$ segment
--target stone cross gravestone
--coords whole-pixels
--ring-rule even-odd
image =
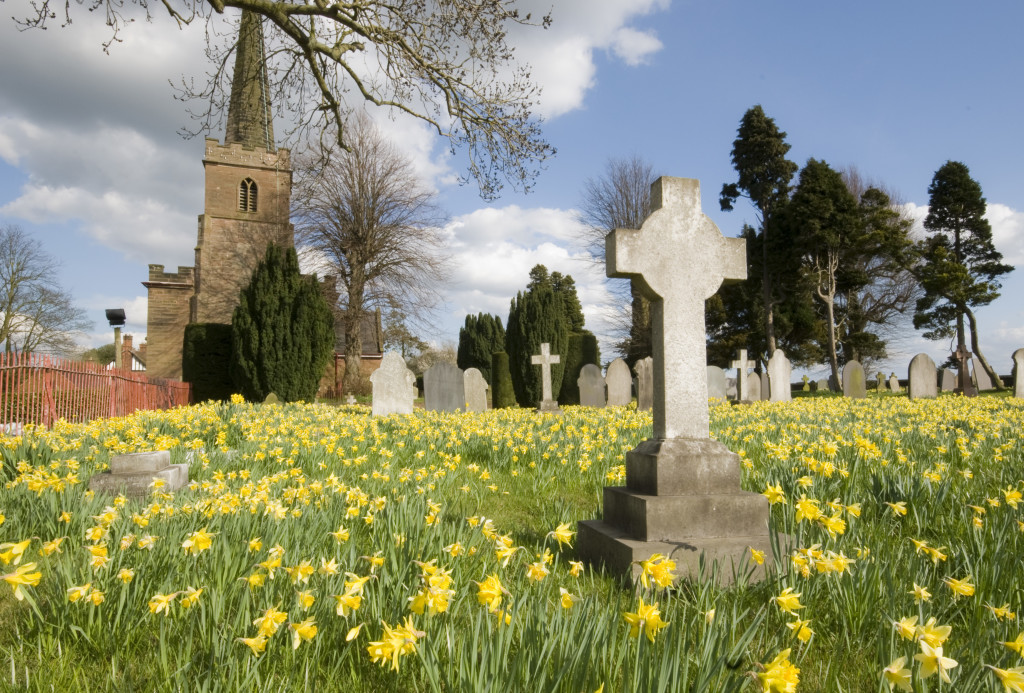
[[[979,392],[993,389],[993,383],[987,371],[983,368],[979,368],[979,364],[975,363],[973,370],[973,380]]]
[[[349,393],[346,397],[345,401],[347,405],[353,405],[357,404],[357,402],[356,398],[353,394]]]
[[[747,353],[746,349],[740,349],[737,354],[737,359],[733,361],[729,364],[731,368],[737,369],[737,400],[742,401],[750,401],[748,387],[748,375],[747,370],[752,368],[756,365],[755,362],[747,359]]]
[[[894,372],[889,376],[889,387],[890,391],[895,392],[901,392],[901,387],[898,379]]]
[[[850,360],[845,365],[842,372],[843,394],[845,397],[856,398],[866,398],[866,381],[863,367],[857,360]]]
[[[724,370],[716,366],[707,366],[706,373],[709,399],[725,400],[727,397],[727,383]]]
[[[637,362],[635,368],[637,379],[637,399],[638,403],[637,408],[640,411],[650,411],[653,407],[653,361],[652,357],[647,357]]]
[[[93,492],[115,496],[121,494],[127,497],[145,497],[152,491],[154,482],[158,480],[162,482],[161,491],[173,492],[187,485],[189,480],[189,464],[170,464],[170,451],[162,450],[114,455],[110,458],[108,471],[94,475],[89,482],[89,489]]]
[[[580,395],[580,405],[599,408],[605,407],[606,401],[605,386],[605,379],[601,373],[600,367],[594,364],[587,364],[582,367],[577,383]]]
[[[879,392],[883,392],[888,389],[888,385],[885,377],[883,372],[878,372],[876,375],[876,390]]]
[[[469,368],[463,373],[465,397],[465,407],[467,412],[483,412],[487,410],[488,406],[488,385],[481,372],[475,368]]]
[[[746,400],[753,402],[760,401],[762,398],[762,381],[759,375],[755,372],[748,375],[747,382],[747,395]]]
[[[415,386],[415,375],[408,369],[402,356],[395,352],[389,352],[384,354],[379,368],[371,374],[372,395],[371,416],[384,416],[392,414],[411,414],[416,393]]]
[[[578,550],[582,557],[616,572],[638,574],[640,562],[659,552],[675,561],[681,576],[701,577],[701,565],[723,564],[718,578],[728,582],[734,572],[729,564],[742,565],[749,561],[749,547],[770,552],[767,499],[760,494],[740,491],[740,459],[720,442],[710,439],[704,316],[704,303],[725,280],[740,280],[746,277],[745,241],[724,237],[700,208],[699,183],[695,180],[660,177],[651,187],[651,212],[640,230],[616,229],[605,238],[608,277],[627,277],[651,303],[654,395],[653,402],[653,437],[626,454],[626,487],[604,488],[604,520],[579,523]]]
[[[958,383],[957,390],[965,396],[972,397],[977,395],[977,390],[970,376],[970,362],[973,355],[964,345],[960,345],[954,353],[954,357],[958,365],[958,374],[957,372]]]
[[[908,395],[911,400],[937,397],[938,391],[937,373],[935,363],[927,354],[919,353],[911,361],[908,368]]]
[[[785,353],[780,349],[776,349],[768,363],[768,372],[770,387],[770,400],[782,402],[792,400],[791,382],[792,372],[792,367]],[[806,386],[806,375],[804,378]]]
[[[558,403],[553,399],[552,392],[552,387],[551,366],[560,363],[560,356],[550,354],[550,343],[541,343],[541,354],[532,356],[532,364],[541,366],[542,384],[542,399],[538,407],[538,411],[542,412],[557,413],[561,413]]]
[[[809,378],[805,373],[801,379],[803,383],[802,390],[806,392],[810,390],[809,383]]]
[[[1015,351],[1012,356],[1013,363],[1014,385],[1013,397],[1017,398],[1024,398],[1024,348]]]
[[[447,362],[437,362],[423,373],[424,401],[424,408],[429,411],[453,412],[465,410],[466,400],[464,372],[454,364]]]
[[[944,392],[953,392],[956,388],[956,376],[955,372],[947,368],[943,368],[941,374],[941,390]]]
[[[629,367],[623,359],[617,358],[609,364],[606,375],[607,395],[607,406],[626,406],[632,401],[632,382]]]

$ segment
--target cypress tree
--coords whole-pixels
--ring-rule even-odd
[[[505,331],[500,318],[491,314],[481,313],[475,316],[471,315],[466,316],[464,327],[460,329],[457,362],[458,367],[464,370],[471,368],[478,368],[486,381],[493,386],[491,364],[491,357],[496,352],[503,351],[505,347]]]
[[[542,399],[541,370],[532,364],[532,356],[540,353],[540,345],[545,342],[550,344],[551,353],[562,356],[562,362],[551,367],[552,390],[553,396],[557,396],[561,388],[569,332],[564,315],[563,302],[556,296],[549,283],[537,282],[533,288],[519,293],[512,299],[506,331],[506,349],[509,359],[509,366],[517,401],[524,407],[535,407]]]
[[[600,365],[600,354],[597,339],[594,335],[588,332],[578,334],[570,334],[567,343],[566,355],[562,359],[564,363],[562,387],[557,401],[562,404],[579,404],[581,399],[577,382],[583,366],[589,364]]]
[[[494,380],[492,384],[492,407],[496,409],[515,406],[516,401],[509,368],[509,359],[507,353],[502,351],[493,353],[491,370]]]
[[[281,249],[270,244],[263,260],[254,271],[250,283],[240,294],[240,301],[232,320],[232,354],[230,367],[231,377],[239,391],[250,401],[263,401],[272,391],[285,401],[313,400],[334,346],[333,317],[315,276],[302,276],[294,248]]]

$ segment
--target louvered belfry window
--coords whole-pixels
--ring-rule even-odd
[[[238,207],[240,211],[257,212],[257,185],[252,179],[246,178],[240,183],[239,192]]]

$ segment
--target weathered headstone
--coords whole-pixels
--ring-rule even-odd
[[[888,390],[888,384],[885,377],[883,372],[878,372],[876,375],[876,384],[875,389],[879,392],[883,392]]]
[[[924,399],[937,397],[938,391],[937,373],[935,363],[927,354],[919,353],[911,360],[908,369],[908,395],[910,399]]]
[[[483,412],[487,410],[488,398],[488,385],[481,372],[475,368],[469,368],[463,373],[465,397],[465,410],[468,412]]]
[[[653,360],[651,356],[640,360],[636,364],[635,369],[637,377],[637,409],[640,411],[650,411],[653,407],[653,400],[654,396],[653,389],[654,385],[653,376]]]
[[[727,397],[727,384],[724,370],[719,367],[710,365],[706,367],[706,374],[708,386],[708,395],[709,399],[714,399],[725,400]]]
[[[816,385],[816,392],[826,392],[830,391],[829,380],[825,379],[819,379],[815,381]]]
[[[759,376],[761,383],[761,400],[766,401],[770,399],[770,380],[767,372],[762,372]]]
[[[437,362],[423,373],[424,408],[429,411],[453,412],[465,410],[466,401],[465,382],[463,371],[450,362]]]
[[[580,402],[581,406],[595,407],[600,408],[606,405],[605,379],[602,375],[600,367],[594,364],[587,364],[582,367],[577,383],[580,395]]]
[[[770,400],[775,401],[791,401],[792,397],[791,385],[792,367],[785,353],[780,349],[776,349],[768,363],[768,374],[770,385]]]
[[[901,387],[898,379],[894,372],[889,376],[889,388],[891,392],[901,392]]]
[[[747,395],[746,400],[752,402],[760,401],[762,398],[762,380],[756,372],[754,373],[748,374],[747,383]]]
[[[863,367],[857,360],[850,360],[845,365],[842,372],[843,390],[843,396],[853,398],[866,398],[866,381]]]
[[[958,365],[957,374],[958,383],[957,386],[957,391],[968,397],[972,397],[977,395],[977,389],[970,376],[970,364],[973,354],[963,345],[957,347],[954,357]]]
[[[110,458],[109,470],[95,475],[89,480],[89,489],[97,493],[112,495],[122,494],[127,497],[142,497],[147,495],[153,490],[155,481],[161,483],[160,491],[173,492],[188,484],[189,464],[171,464],[169,450],[114,455]]]
[[[738,385],[736,379],[727,377],[726,380],[726,398],[734,401],[738,400]]]
[[[726,279],[743,279],[746,274],[745,241],[723,237],[710,219],[700,211],[699,183],[695,180],[660,178],[651,186],[650,213],[640,230],[616,229],[605,238],[608,276],[629,278],[651,304],[652,339],[654,370],[653,437],[626,454],[626,487],[604,488],[604,520],[580,522],[577,549],[582,557],[616,572],[637,574],[639,562],[659,553],[675,561],[681,576],[700,576],[701,566],[722,562],[719,579],[729,581],[733,573],[730,563],[741,565],[749,559],[749,547],[770,552],[767,499],[759,494],[740,491],[740,458],[709,436],[704,305]]]
[[[1013,397],[1018,398],[1024,398],[1024,348],[1015,351],[1012,356],[1013,363],[1014,387]]]
[[[281,404],[281,400],[279,396],[274,392],[270,392],[264,400],[264,404]]]
[[[372,395],[371,416],[384,416],[392,414],[411,414],[413,410],[413,402],[416,396],[415,375],[408,369],[402,356],[395,352],[389,352],[384,354],[379,368],[371,374]]]
[[[740,349],[737,354],[737,358],[729,364],[731,368],[737,369],[737,400],[742,401],[749,401],[750,399],[748,388],[748,369],[752,369],[756,365],[755,362],[747,359],[747,353],[746,349]]]
[[[801,377],[802,383],[803,381],[802,391],[810,391],[809,382],[809,378],[806,374]]]
[[[983,368],[979,368],[979,364],[975,363],[973,370],[973,380],[979,392],[993,389],[993,383],[987,371]]]
[[[941,381],[941,391],[946,392],[953,392],[956,388],[956,374],[952,369],[944,368],[941,372],[940,383]]]
[[[632,401],[632,381],[629,366],[621,359],[617,358],[609,364],[606,375],[607,395],[607,406],[626,406]]]
[[[553,399],[552,388],[551,366],[560,363],[560,356],[550,354],[550,344],[545,342],[541,344],[541,354],[532,356],[532,364],[541,366],[542,384],[542,399],[538,406],[538,412],[557,413],[561,413],[558,403]]]

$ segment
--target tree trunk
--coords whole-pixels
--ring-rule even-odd
[[[363,318],[363,288],[361,282],[357,283],[354,278],[350,278],[348,297],[348,304],[345,317],[345,370],[342,386],[345,393],[354,394],[360,390],[362,379],[361,357],[362,351],[362,337],[361,333]]]
[[[767,349],[767,356],[770,360],[776,348],[776,340],[774,328],[774,318],[772,294],[771,276],[768,265],[768,244],[767,217],[763,223],[762,240],[762,280],[763,298],[765,313],[765,333]]]
[[[1001,380],[998,375],[988,362],[980,350],[978,340],[978,335],[976,319],[969,307],[964,309],[970,323],[971,349],[985,371],[989,376],[997,391],[1001,391],[1005,389]]]
[[[841,384],[838,364],[836,334],[834,312],[834,291],[830,290],[827,294],[823,292],[820,286],[816,288],[816,292],[819,298],[826,306],[828,325],[828,342],[829,360],[833,378],[836,384]]]

